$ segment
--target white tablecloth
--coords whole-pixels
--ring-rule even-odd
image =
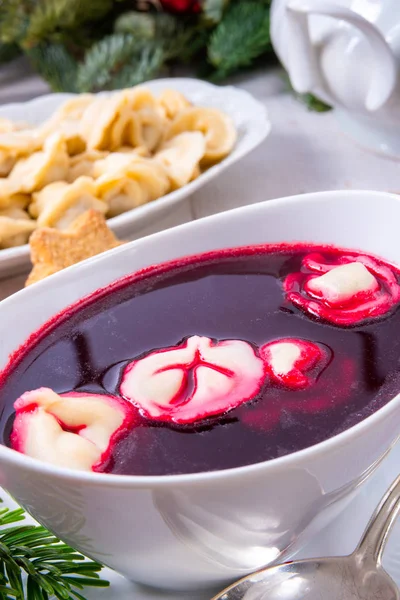
[[[247,75],[231,79],[229,83],[246,89],[267,106],[273,126],[271,134],[264,143],[239,163],[196,193],[185,203],[173,210],[167,218],[146,229],[142,234],[162,229],[228,209],[273,198],[313,191],[337,189],[374,189],[400,192],[400,162],[370,153],[358,147],[340,131],[333,112],[320,114],[310,112],[288,92],[280,70],[261,70]],[[26,100],[49,91],[46,84],[37,77],[27,72],[24,63],[19,62],[0,73],[0,103]],[[23,286],[24,276],[0,282],[0,300]]]

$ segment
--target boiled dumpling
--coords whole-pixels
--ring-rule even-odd
[[[136,113],[139,121],[140,131],[140,137],[138,143],[138,145],[146,147],[149,151],[153,151],[161,142],[163,138],[165,130],[165,125],[164,120],[161,115],[157,111],[150,109],[142,109]]]
[[[95,100],[94,96],[90,94],[81,94],[71,98],[63,103],[55,112],[48,121],[44,122],[42,126],[45,130],[48,127],[52,128],[54,124],[57,124],[63,121],[68,120],[79,121],[87,107]]]
[[[4,132],[0,132],[0,151],[12,153],[18,156],[28,155],[42,147],[43,143],[43,135],[35,129],[29,129],[25,130],[17,130]]]
[[[86,147],[86,143],[83,137],[81,130],[80,120],[86,108],[94,101],[94,97],[90,94],[82,94],[68,100],[62,104],[56,112],[45,122],[39,127],[39,131],[46,137],[57,131],[62,134],[67,144],[67,150],[70,155],[75,155],[84,152]]]
[[[33,195],[34,200],[30,207],[30,211],[33,216],[37,217],[38,226],[47,226],[63,230],[68,228],[73,221],[81,214],[90,209],[94,209],[104,214],[107,210],[107,205],[96,197],[96,190],[92,179],[87,177],[81,177],[70,184],[60,181],[51,184]]]
[[[137,114],[132,111],[127,105],[123,105],[114,123],[110,128],[109,135],[109,141],[108,145],[110,150],[113,151],[117,150],[122,146],[127,145],[131,147],[135,147],[141,144],[142,140],[141,135],[141,125]]]
[[[139,86],[129,89],[122,90],[121,94],[123,95],[126,100],[129,107],[134,111],[139,111],[143,109],[150,109],[156,111],[158,110],[158,106],[157,101],[153,94],[147,87],[143,86]]]
[[[204,135],[198,131],[181,133],[165,143],[155,155],[154,160],[161,162],[165,167],[173,187],[178,188],[185,185],[194,178],[200,161],[204,155],[206,148],[206,143]]]
[[[0,177],[7,177],[14,167],[19,157],[24,157],[34,152],[42,147],[43,139],[35,130],[20,131],[16,129],[6,129],[3,122],[3,131],[0,127]]]
[[[109,150],[111,142],[111,133],[112,129],[120,115],[121,111],[126,104],[124,97],[120,93],[110,97],[100,97],[95,100],[87,107],[82,116],[81,123],[81,131],[87,145],[87,149]]]
[[[54,134],[46,140],[43,151],[36,152],[28,157],[18,161],[8,178],[10,187],[13,193],[21,192],[28,193],[41,189],[52,182],[66,179],[69,166],[69,160],[64,139],[60,134]]]
[[[186,99],[184,95],[177,91],[172,89],[167,89],[162,92],[158,98],[158,103],[161,108],[163,114],[166,118],[170,119],[174,119],[179,113],[185,109],[190,107],[191,103]]]
[[[221,160],[230,153],[237,139],[237,135],[235,127],[231,119],[225,113],[213,108],[191,107],[181,112],[172,122],[167,134],[167,139],[171,139],[177,135],[186,131],[199,131],[205,136],[206,144],[206,150],[201,163],[205,165],[216,162]]]
[[[123,170],[101,176],[96,182],[96,190],[99,197],[106,203],[108,208],[107,213],[107,217],[113,217],[137,207],[147,202],[147,196],[145,191],[141,186],[139,182],[126,176]]]
[[[15,154],[0,150],[0,177],[5,177],[9,175],[15,165],[18,159]]]
[[[97,161],[100,161],[107,157],[109,153],[105,151],[92,150],[88,150],[80,154],[70,158],[70,166],[67,178],[67,182],[73,182],[79,177],[83,176],[94,177],[93,173],[94,167]]]
[[[169,180],[166,172],[162,165],[156,163],[150,160],[142,159],[134,162],[113,172],[108,172],[98,178],[95,182],[98,197],[102,198],[108,204],[109,208],[107,216],[111,217],[156,199],[168,192],[170,188]]]
[[[0,133],[6,133],[28,129],[30,126],[26,123],[13,121],[9,119],[2,117],[0,117]]]
[[[30,235],[36,227],[36,222],[30,219],[30,218],[26,211],[18,207],[11,207],[6,209],[0,210],[0,247],[1,249],[23,245],[28,241]]]
[[[110,153],[105,157],[96,161],[93,165],[91,176],[96,179],[99,177],[108,173],[117,171],[130,165],[134,162],[143,158],[144,154],[141,148],[133,151],[131,147],[130,152],[116,152]]]

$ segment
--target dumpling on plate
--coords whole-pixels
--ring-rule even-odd
[[[12,129],[13,123],[8,127],[5,119],[0,119],[0,177],[5,177],[9,175],[16,163],[19,157],[26,156],[34,152],[42,147],[43,139],[35,130],[31,130],[21,131],[17,128]]]
[[[23,245],[27,242],[31,234],[36,227],[36,222],[29,217],[28,213],[21,208],[17,207],[8,207],[10,208],[0,210],[0,249],[8,248]]]
[[[45,138],[55,132],[61,133],[66,141],[68,154],[72,156],[83,152],[86,148],[86,144],[81,131],[80,120],[85,110],[94,100],[94,96],[90,94],[80,94],[68,100],[61,105],[51,117],[38,128]]]
[[[13,193],[8,178],[0,178],[0,210],[9,208],[11,206],[16,206],[19,208],[26,208],[31,200],[31,194]]]
[[[126,100],[122,94],[119,93],[112,96],[102,97],[98,97],[87,107],[82,116],[81,123],[81,133],[86,142],[87,149],[104,150],[110,150],[112,142],[111,137],[112,131],[121,115],[121,113],[126,106]],[[135,126],[133,117],[131,118],[131,110],[127,120],[127,115],[124,116],[123,131],[119,132],[122,138],[124,134],[128,135],[127,130],[128,126],[134,128]],[[122,139],[120,145],[123,145]]]
[[[182,111],[187,108],[188,108],[192,105],[187,98],[181,93],[175,90],[171,89],[165,89],[159,96],[157,101],[162,111],[162,114],[167,118],[172,120]]]
[[[151,152],[161,143],[164,137],[166,128],[165,125],[165,119],[158,113],[160,112],[150,109],[141,109],[136,113],[139,121],[139,127],[140,137],[138,143],[138,145],[145,147]]]
[[[173,188],[178,188],[184,186],[198,175],[199,171],[199,163],[203,157],[206,150],[206,143],[204,135],[197,130],[192,132],[184,132],[174,137],[163,145],[159,151],[154,155],[154,160],[163,164],[169,176]]]
[[[110,150],[113,151],[119,150],[120,147],[127,145],[131,147],[135,147],[141,145],[142,140],[141,136],[140,121],[137,114],[130,109],[127,105],[122,106],[120,111],[109,131],[109,140],[108,145]]]
[[[44,139],[42,134],[35,129],[27,129],[25,130],[15,130],[3,132],[0,132],[0,151],[13,153],[17,156],[21,156],[31,154],[42,147]]]
[[[50,184],[37,193],[33,194],[33,202],[29,208],[31,215],[37,218],[38,227],[46,226],[62,230],[67,229],[78,216],[90,209],[94,209],[104,214],[107,212],[107,205],[96,197],[96,191],[93,180],[88,177],[80,177],[70,184],[60,181]]]
[[[130,151],[118,152],[113,152],[108,154],[103,158],[96,160],[93,164],[91,175],[95,179],[109,172],[114,172],[130,165],[134,162],[141,159],[146,156],[145,149],[138,147],[140,148],[134,149],[130,148]]]
[[[200,107],[191,107],[179,113],[176,118],[172,121],[167,133],[167,139],[171,139],[177,135],[186,131],[199,131],[205,136],[206,144],[206,150],[202,161],[202,165],[206,166],[221,160],[231,152],[236,142],[237,134],[234,124],[230,117],[217,109]]]
[[[17,122],[3,117],[0,117],[0,133],[6,133],[28,129],[30,128],[29,124],[21,122]]]
[[[168,192],[170,188],[170,183],[166,171],[161,164],[158,164],[150,159],[142,159],[120,168],[113,172],[108,172],[98,178],[95,182],[97,195],[107,203],[109,208],[107,216],[112,217],[127,211],[131,209],[156,199]]]
[[[91,150],[86,150],[86,151],[70,158],[70,165],[67,177],[67,182],[73,182],[79,177],[84,176],[93,177],[93,170],[96,163],[106,158],[109,154],[107,151]]]
[[[153,94],[150,89],[145,86],[140,85],[135,87],[125,89],[120,92],[127,101],[127,103],[131,110],[138,111],[144,109],[150,109],[156,111],[158,110],[158,105],[157,100]]]
[[[64,180],[68,174],[69,162],[69,158],[66,147],[66,144],[62,135],[55,133],[46,140],[43,150],[36,152],[30,156],[19,160],[8,177],[11,193],[23,192],[21,193],[29,193],[41,189],[50,183],[56,181]]]

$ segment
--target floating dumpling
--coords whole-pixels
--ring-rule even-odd
[[[54,134],[47,139],[43,151],[36,152],[27,158],[19,160],[13,169],[8,179],[12,193],[22,192],[23,193],[29,193],[41,189],[52,182],[66,179],[69,166],[69,158],[63,136],[59,134]]]
[[[162,114],[169,119],[173,119],[181,112],[187,108],[191,107],[191,103],[186,99],[184,95],[177,91],[172,89],[167,89],[162,92],[158,98],[158,103],[162,110]]]
[[[134,413],[131,405],[122,399],[111,396],[72,392],[60,395],[47,388],[41,388],[23,394],[15,403],[16,415],[12,436],[13,448],[29,456],[60,466],[78,470],[89,471],[98,469],[108,458],[119,434],[132,424]]]
[[[94,209],[105,214],[107,210],[107,205],[96,197],[96,190],[92,179],[87,177],[81,177],[70,184],[60,181],[51,184],[33,195],[34,200],[30,207],[30,211],[33,216],[37,217],[38,226],[47,226],[62,230],[67,229],[78,216],[90,209]]]
[[[237,137],[236,129],[231,118],[219,110],[212,108],[192,107],[181,112],[172,122],[167,134],[167,139],[170,139],[181,133],[188,131],[199,131],[205,136],[206,142],[206,151],[202,160],[202,164],[207,165],[221,160],[230,153],[235,144]]]
[[[7,209],[0,210],[0,249],[23,245],[28,241],[30,235],[36,227],[36,222],[31,219],[26,211],[18,207],[11,207]]]
[[[106,173],[100,177],[95,181],[97,196],[106,202],[109,208],[107,215],[111,217],[156,199],[168,192],[170,188],[170,183],[165,169],[159,164],[152,160],[141,159],[134,162],[113,172]]]
[[[195,131],[193,132],[186,132],[178,135],[165,143],[155,155],[154,160],[161,162],[166,169],[169,177],[174,188],[182,187],[197,176],[199,172],[198,167],[200,161],[204,155],[206,148],[205,136],[199,132]]]

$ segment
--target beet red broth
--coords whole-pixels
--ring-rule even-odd
[[[160,475],[218,470],[256,463],[289,454],[327,439],[363,420],[388,402],[400,388],[400,313],[397,302],[383,316],[344,327],[308,314],[286,298],[283,283],[290,274],[303,271],[302,260],[310,253],[320,252],[327,263],[334,262],[340,254],[355,256],[358,254],[326,247],[284,245],[221,251],[160,267],[123,280],[109,293],[93,295],[90,300],[56,319],[52,327],[40,333],[22,349],[3,375],[1,390],[2,411],[0,420],[1,442],[9,446],[14,417],[13,403],[24,392],[42,387],[51,388],[58,393],[74,391],[119,396],[122,375],[128,363],[156,349],[176,346],[192,335],[205,336],[217,340],[242,340],[251,344],[257,356],[265,343],[281,338],[297,338],[313,342],[324,351],[326,362],[312,385],[304,389],[290,389],[275,382],[265,381],[255,397],[227,412],[185,425],[152,419],[138,411],[134,426],[120,437],[100,470],[117,474]],[[397,281],[400,274],[391,267]]]

